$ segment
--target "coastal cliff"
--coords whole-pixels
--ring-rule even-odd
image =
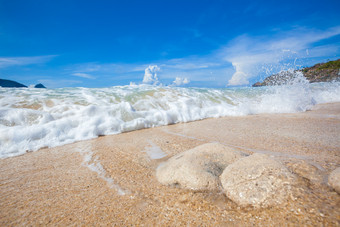
[[[323,82],[340,81],[340,59],[334,61],[330,61],[326,63],[319,63],[311,67],[307,67],[300,70],[290,71],[281,71],[280,73],[272,75],[268,77],[262,82],[258,82],[252,85],[253,87],[268,86],[281,85],[285,84],[289,81],[295,76],[297,72],[301,72],[306,79],[311,83],[319,82]]]

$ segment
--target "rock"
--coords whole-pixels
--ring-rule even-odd
[[[10,80],[0,79],[0,87],[15,87],[19,88],[22,87],[28,87],[15,81]]]
[[[323,175],[321,173],[319,169],[303,160],[297,160],[299,161],[287,163],[288,168],[294,173],[308,180],[313,183],[322,183],[323,179]]]
[[[40,83],[36,85],[35,84],[34,88],[47,88],[42,84]]]
[[[251,205],[257,208],[261,207],[263,208],[281,204],[285,202],[290,195],[292,186],[296,183],[296,177],[283,165],[263,154],[257,154],[257,153],[241,159],[228,166],[223,172],[220,177],[224,192],[226,196],[241,206],[246,206]]]
[[[340,77],[340,59],[334,61],[330,61],[326,63],[320,63],[313,66],[302,69],[304,76],[308,79],[310,83],[319,82],[328,82],[336,80],[339,81]]]
[[[183,188],[197,190],[213,190],[218,188],[220,184],[218,177],[228,165],[241,158],[243,156],[235,151],[235,150],[217,143],[207,143],[194,148],[174,156],[164,163],[163,163],[157,168],[156,175],[159,182],[165,185],[177,185]]]
[[[256,83],[251,86],[254,87],[259,87],[264,86],[264,84],[263,86],[261,82],[256,82]]]
[[[336,192],[340,194],[340,167],[336,168],[338,169],[333,170],[330,174],[328,178],[328,183]]]
[[[296,80],[296,78],[301,77],[304,79],[303,75],[301,73],[292,70],[290,71],[282,71],[276,74],[270,76],[265,79],[262,83],[258,82],[251,86],[254,86],[252,87],[267,86],[272,86],[283,85],[294,84]]]
[[[310,83],[320,82],[324,82],[339,81],[340,79],[340,59],[323,63],[316,64],[311,67],[306,67],[300,70],[289,71],[282,71],[276,74],[272,75],[268,77],[262,82],[258,82],[252,85],[252,87],[269,86],[289,84],[292,82],[296,82],[294,77],[296,77],[296,73],[302,73],[306,80]]]

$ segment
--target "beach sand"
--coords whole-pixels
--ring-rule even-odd
[[[200,226],[248,226],[253,225],[272,226],[280,224],[291,225],[340,226],[340,195],[327,185],[327,178],[330,172],[340,166],[340,103],[316,105],[313,110],[302,113],[290,114],[266,114],[237,117],[226,117],[140,130],[116,135],[106,136],[53,148],[46,148],[20,156],[0,160],[0,226],[13,226],[17,225],[34,226],[45,225],[62,226],[114,225],[177,226],[183,225]],[[298,186],[294,188],[293,195],[286,203],[276,207],[264,208],[241,207],[226,197],[221,191],[194,191],[161,185],[154,176],[158,165],[174,155],[208,142],[217,142],[229,146],[246,154],[251,154],[255,152],[264,153],[281,162],[298,176]]]

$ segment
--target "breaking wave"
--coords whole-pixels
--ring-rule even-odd
[[[0,88],[0,158],[19,155],[29,151],[34,151],[44,147],[52,147],[93,138],[102,135],[108,135],[146,128],[197,120],[227,116],[238,116],[265,113],[288,113],[306,111],[317,103],[340,102],[340,82],[311,84],[299,81],[298,83],[280,86],[253,88],[227,88],[223,89],[162,87],[143,85],[121,86],[106,88],[76,88],[44,89],[26,88],[22,89],[14,88]]]

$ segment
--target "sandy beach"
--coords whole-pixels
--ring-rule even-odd
[[[273,226],[279,224],[301,226],[340,226],[340,196],[327,184],[329,172],[340,166],[340,103],[316,105],[311,111],[292,114],[267,114],[218,118],[141,130],[98,138],[53,148],[46,148],[19,156],[0,160],[0,226],[86,226],[111,225],[180,226],[186,225],[195,226]],[[281,206],[265,208],[241,207],[226,197],[221,190],[213,191],[194,191],[160,184],[155,176],[158,165],[175,155],[208,142],[218,142],[245,154],[264,153],[285,165],[298,179],[298,185],[287,202]]]

